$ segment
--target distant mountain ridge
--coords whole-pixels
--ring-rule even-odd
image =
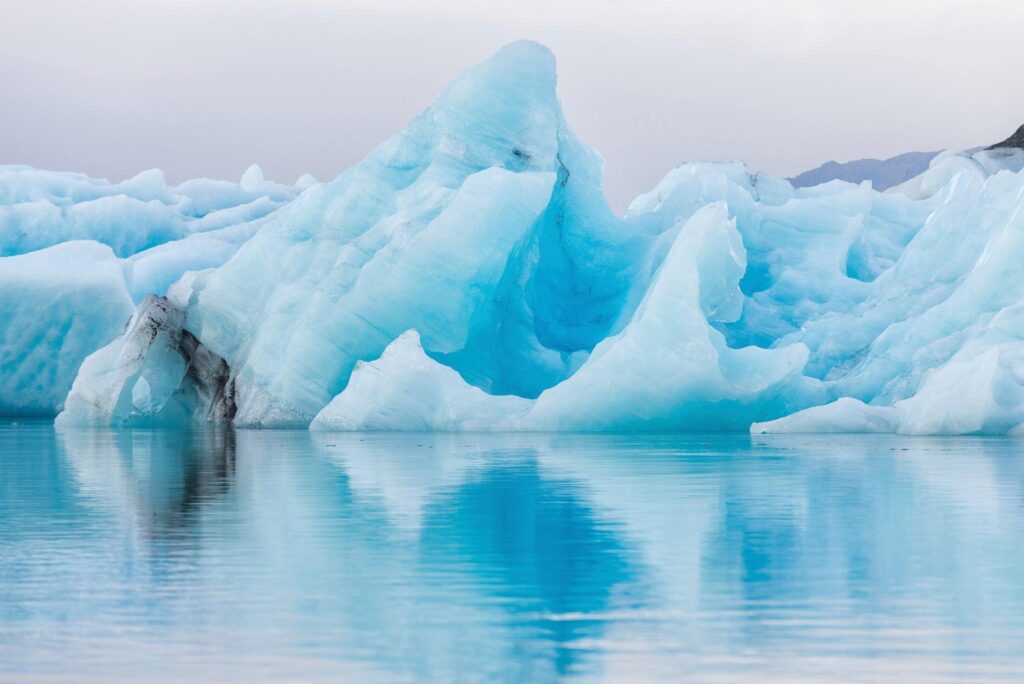
[[[931,162],[940,152],[908,152],[886,159],[862,159],[841,163],[834,161],[829,161],[815,168],[788,179],[794,187],[810,187],[834,180],[841,180],[854,183],[860,183],[867,180],[872,182],[873,189],[882,191],[910,180],[927,170]],[[1024,124],[1007,139],[985,148],[979,147],[966,151],[973,153],[983,149],[990,150],[1013,148],[1024,149]]]
[[[842,180],[854,183],[860,183],[867,180],[871,182],[874,189],[881,191],[903,183],[927,170],[931,161],[939,152],[909,152],[886,159],[863,159],[842,163],[830,161],[816,168],[808,170],[788,180],[796,187],[810,187],[833,180]]]

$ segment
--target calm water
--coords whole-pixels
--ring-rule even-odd
[[[293,431],[179,432],[135,430],[55,433],[47,424],[0,425],[0,681],[11,682],[598,681],[863,682],[1020,681],[1024,673],[1024,443],[1000,439],[903,439],[872,437],[638,437],[435,435],[324,435]]]

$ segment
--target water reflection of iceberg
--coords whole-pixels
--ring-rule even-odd
[[[931,680],[1010,670],[1024,626],[1024,552],[1007,542],[1024,532],[1024,458],[1006,440],[779,436],[368,435],[270,431],[215,433],[125,432],[62,433],[57,444],[74,478],[54,481],[62,506],[85,505],[80,526],[97,529],[119,563],[106,567],[136,585],[122,600],[153,622],[152,637],[192,644],[229,631],[246,650],[249,667],[267,667],[267,654],[314,668],[357,662],[389,678],[445,679],[469,671],[489,679],[545,681],[579,673],[606,679],[670,676],[684,668],[699,674],[764,672],[784,653],[788,681],[815,680],[826,661],[879,681],[900,679],[900,661]]]
[[[174,430],[66,430],[58,433],[58,441],[77,479],[82,494],[102,506],[117,507],[136,524],[156,535],[187,525],[202,504],[226,494],[233,485],[236,455],[235,432],[228,430],[178,431]]]
[[[607,613],[617,586],[634,583],[627,549],[607,522],[598,523],[571,483],[540,469],[536,451],[522,444],[483,445],[465,437],[437,436],[410,439],[332,442],[303,432],[241,431],[234,435],[137,431],[118,433],[67,433],[60,440],[80,491],[100,515],[116,515],[142,542],[125,552],[166,571],[149,575],[153,595],[166,595],[174,582],[219,589],[199,597],[203,605],[189,605],[180,597],[168,597],[160,610],[166,615],[182,615],[198,609],[227,623],[221,627],[279,634],[285,619],[294,649],[313,649],[346,659],[353,653],[389,653],[379,665],[397,673],[456,673],[468,667],[500,678],[545,680],[585,666],[585,651],[572,648],[574,640],[598,638],[603,622],[564,621],[558,615]],[[470,624],[476,637],[468,652],[462,641]]]

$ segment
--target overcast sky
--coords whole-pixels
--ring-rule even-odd
[[[455,0],[2,0],[0,10],[0,163],[22,163],[119,179],[151,167],[163,168],[172,182],[199,175],[237,179],[249,163],[259,162],[268,177],[289,183],[306,170],[323,180],[335,176],[422,111],[457,73],[518,38],[533,38],[551,47],[559,61],[559,92],[568,120],[581,139],[605,155],[607,195],[618,210],[682,160],[742,158],[758,169],[786,176],[823,162],[997,142],[1024,123],[1024,0],[518,0],[507,2]]]

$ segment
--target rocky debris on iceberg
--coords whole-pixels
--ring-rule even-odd
[[[1002,149],[936,155],[924,173],[884,192],[838,180],[803,189],[735,163],[689,163],[676,168],[620,218],[610,211],[601,191],[602,159],[573,136],[557,103],[554,58],[542,45],[520,41],[462,75],[411,125],[333,181],[319,185],[301,178],[302,194],[262,216],[241,213],[232,221],[132,252],[122,224],[91,236],[109,244],[69,243],[0,261],[0,277],[21,282],[25,270],[4,274],[4,262],[44,257],[50,250],[92,248],[91,257],[108,265],[107,322],[70,340],[82,367],[64,403],[50,395],[37,406],[63,409],[61,425],[175,424],[206,421],[322,429],[630,431],[634,430],[875,431],[923,433],[1013,433],[1024,420],[1024,271],[1024,150]],[[47,353],[28,354],[31,341],[4,331],[4,398],[14,396],[65,340],[44,342]],[[65,290],[42,279],[30,296],[46,307]],[[95,311],[69,302],[74,325],[91,326]],[[119,336],[111,322],[142,301],[127,330]],[[254,171],[239,187],[264,187]],[[8,412],[23,410],[16,399],[3,405]]]
[[[86,358],[68,395],[64,410],[56,417],[57,426],[74,426],[116,423],[122,425],[186,425],[198,422],[228,423],[235,415],[234,385],[227,365],[222,358],[209,352],[183,327],[184,312],[167,298],[150,295],[139,305],[122,336]]]

